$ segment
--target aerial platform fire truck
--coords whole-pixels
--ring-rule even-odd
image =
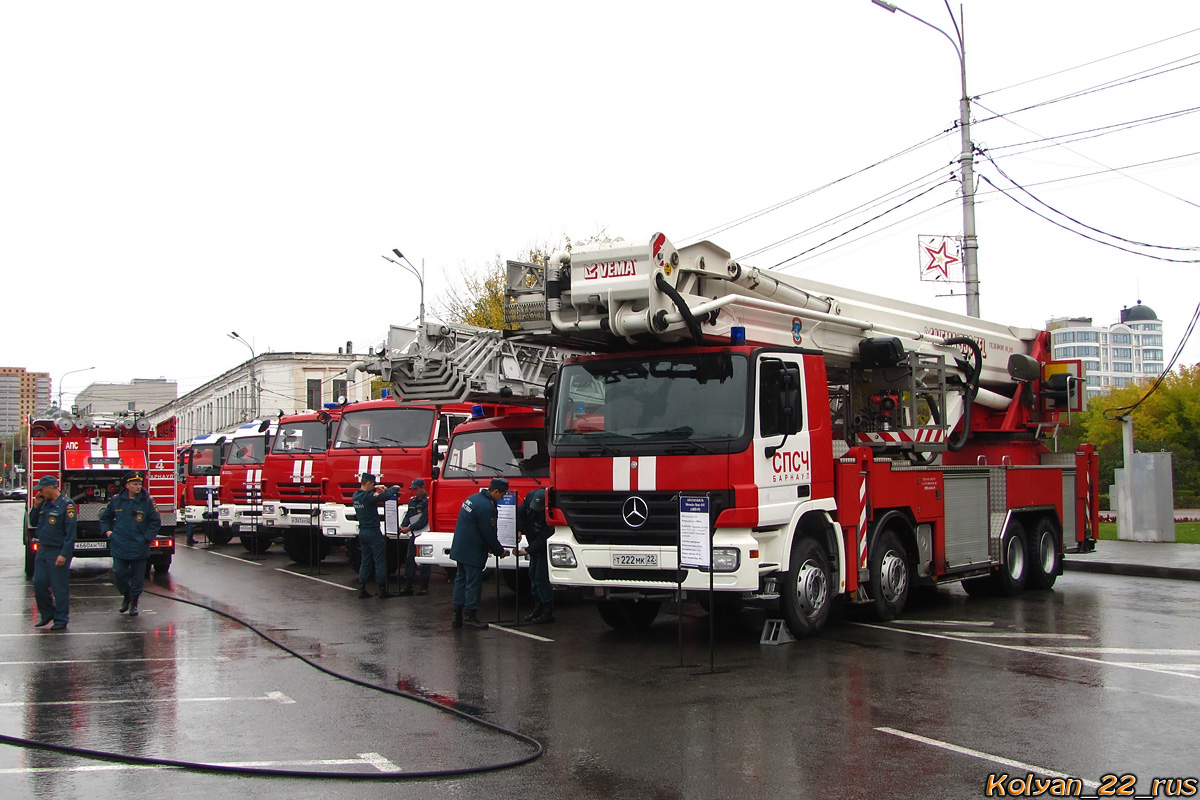
[[[1049,589],[1062,571],[1062,552],[1092,550],[1098,525],[1098,463],[1092,446],[1057,454],[1046,446],[1073,410],[1082,410],[1081,362],[1052,360],[1047,332],[1002,325],[743,265],[709,241],[677,249],[660,233],[645,240],[582,246],[558,254],[546,265],[509,263],[507,311],[520,341],[595,353],[567,359],[546,388],[550,457],[551,581],[582,588],[597,599],[604,620],[617,629],[649,626],[664,599],[691,597],[777,608],[795,638],[821,630],[837,596],[870,606],[885,621],[899,615],[914,588],[962,581],[969,592],[1017,593],[1026,588]]]
[[[195,438],[182,455],[183,467],[183,492],[182,513],[183,521],[194,526],[209,540],[221,544],[228,543],[232,535],[228,529],[222,529],[218,523],[220,499],[221,468],[232,444],[226,437],[215,433]]]
[[[144,473],[145,490],[153,500],[162,518],[162,532],[151,544],[151,555],[147,564],[161,574],[169,570],[174,552],[174,528],[176,521],[177,497],[174,471],[175,457],[174,431],[154,432],[144,414],[131,413],[115,418],[95,418],[59,411],[54,415],[30,420],[27,430],[27,473],[31,488],[44,476],[57,477],[60,490],[78,506],[78,518],[74,557],[111,557],[108,541],[100,529],[99,514],[112,497],[123,490],[123,479],[132,472]],[[34,558],[38,545],[34,530],[26,521],[24,536],[26,577],[32,577]],[[32,508],[34,495],[31,489],[27,502],[27,511]]]
[[[324,493],[329,480],[325,467],[325,456],[342,413],[342,405],[328,404],[325,409],[280,416],[275,438],[263,464],[264,495],[262,521],[265,526],[283,537],[284,550],[295,562],[308,565],[324,559],[331,550],[331,541],[322,535],[320,516]]]
[[[234,535],[238,536],[244,548],[251,553],[265,552],[273,542],[273,531],[262,524],[263,500],[262,487],[265,456],[272,443],[276,430],[276,422],[272,420],[256,421],[243,424],[233,431],[218,437],[222,444],[228,443],[229,449],[224,454],[218,489],[218,520],[220,529],[218,541],[228,542]]]

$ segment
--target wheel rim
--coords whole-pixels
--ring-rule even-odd
[[[881,591],[884,599],[889,603],[893,603],[903,594],[907,586],[907,565],[902,556],[892,549],[884,554],[881,564],[880,577]]]
[[[798,603],[803,613],[807,616],[811,615],[823,606],[828,595],[828,581],[824,570],[811,561],[807,561],[800,568],[797,575],[796,590]]]
[[[1051,574],[1056,570],[1058,557],[1057,548],[1054,535],[1051,531],[1045,531],[1040,538],[1039,543],[1039,556],[1042,572],[1045,574]]]
[[[1006,564],[1009,576],[1014,580],[1020,580],[1025,571],[1025,551],[1019,536],[1011,536],[1008,541],[1006,556]]]

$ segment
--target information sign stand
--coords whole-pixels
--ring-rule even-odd
[[[383,529],[385,541],[385,582],[383,590],[390,592],[390,571],[388,561],[388,537],[394,536],[397,545],[397,549],[399,553],[399,503],[397,497],[384,502],[384,522]],[[397,592],[400,587],[400,579],[398,578]]]
[[[695,674],[710,674],[718,672],[715,668],[715,625],[716,607],[713,568],[713,548],[711,518],[711,499],[707,496],[684,496],[679,497],[680,506],[679,567],[681,573],[684,566],[707,571],[709,578],[709,652],[710,666],[708,672]],[[682,648],[682,632],[681,628],[681,652]]]
[[[516,516],[517,506],[517,496],[515,492],[507,492],[497,502],[497,537],[502,547],[514,553],[514,560],[519,565],[519,559],[515,555],[518,537]],[[500,591],[501,579],[500,560],[498,555],[495,560],[496,567],[497,609],[496,624],[504,622],[501,617],[501,595]],[[516,624],[520,623],[520,582],[516,580],[514,593],[516,597]]]

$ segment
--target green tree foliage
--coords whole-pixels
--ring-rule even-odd
[[[1134,426],[1135,448],[1142,452],[1168,451],[1172,453],[1176,507],[1200,507],[1200,365],[1181,367],[1167,374],[1159,387],[1131,412]],[[1064,429],[1059,437],[1060,450],[1072,449],[1082,442],[1089,442],[1095,445],[1099,454],[1101,487],[1112,485],[1114,469],[1123,465],[1121,422],[1106,417],[1105,412],[1133,405],[1146,394],[1152,384],[1148,382],[1117,389],[1090,400],[1087,411],[1073,418],[1072,427]],[[1107,416],[1119,416],[1115,411]]]
[[[531,263],[545,263],[558,248],[570,248],[572,239],[564,235],[561,243],[544,242],[532,245],[511,259],[507,259],[497,254],[492,262],[480,268],[464,270],[460,278],[435,304],[435,312],[441,318],[450,322],[500,330],[513,329],[504,322],[504,303],[507,279],[506,261],[510,260]],[[589,243],[603,240],[605,235],[602,230],[583,241]]]

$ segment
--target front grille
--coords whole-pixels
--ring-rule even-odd
[[[555,495],[555,503],[564,513],[577,541],[582,544],[637,545],[677,545],[679,538],[679,492],[560,492]],[[639,527],[633,528],[626,524],[622,516],[622,510],[627,500],[635,495],[647,503],[647,521]],[[731,491],[710,492],[710,524],[716,520],[721,511],[731,506]]]
[[[607,582],[617,582],[624,581],[647,582],[677,584],[685,581],[688,575],[688,570],[669,570],[598,568],[588,568],[589,575],[595,580]]]
[[[192,490],[194,500],[201,504],[206,504],[209,495],[211,495],[216,502],[219,491],[218,487],[194,486]]]
[[[291,483],[279,482],[278,487],[279,499],[285,502],[314,503],[319,502],[320,494],[320,487],[306,483]]]

